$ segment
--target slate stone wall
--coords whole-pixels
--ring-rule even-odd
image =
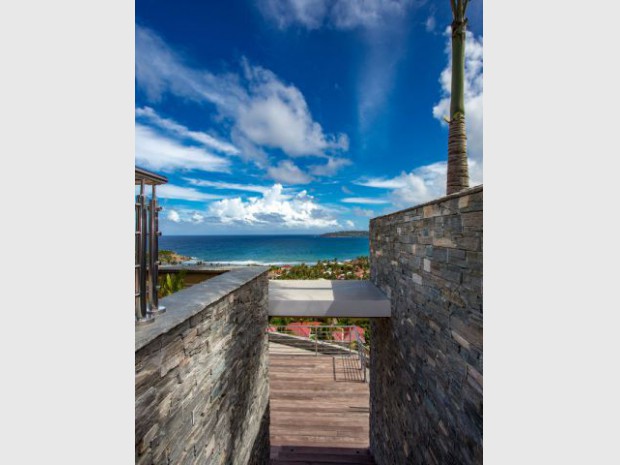
[[[370,436],[371,450],[378,465],[411,464],[482,464],[483,360],[482,285],[483,193],[480,186],[417,207],[374,219],[370,223],[370,260],[372,281],[390,297],[392,304],[392,318],[372,319],[371,327],[373,344],[371,355],[370,406]]]
[[[151,333],[159,328],[138,329],[136,333],[135,374],[135,416],[136,464],[188,464],[267,465],[269,457],[268,362],[268,342],[266,330],[268,322],[268,287],[267,272],[264,268],[251,273],[246,270],[237,275],[232,271],[177,293],[161,302],[169,308],[166,313],[156,318],[164,330],[172,318],[174,326],[157,336]],[[184,306],[184,310],[175,312],[175,307]]]

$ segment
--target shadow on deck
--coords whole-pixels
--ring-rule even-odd
[[[275,465],[298,464],[374,464],[369,449],[369,388],[359,369],[359,361],[355,357],[315,354],[303,349],[292,348],[270,342],[270,423],[271,463]]]

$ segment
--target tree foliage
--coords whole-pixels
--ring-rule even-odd
[[[269,274],[270,279],[278,279],[282,280],[293,279],[317,279],[340,280],[360,280],[369,279],[369,260],[367,256],[361,256],[353,260],[344,262],[339,262],[336,258],[333,260],[319,260],[316,265],[308,265],[304,263],[292,266],[271,266]]]
[[[183,270],[177,273],[167,273],[164,275],[159,277],[159,290],[158,294],[159,298],[161,298],[176,292],[185,288],[185,280],[186,272],[187,271]]]

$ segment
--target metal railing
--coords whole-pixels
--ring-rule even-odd
[[[321,355],[345,357],[355,362],[356,369],[360,371],[363,381],[367,383],[367,371],[369,367],[369,348],[365,343],[363,332],[355,326],[333,325],[290,324],[285,326],[278,326],[270,325],[267,330],[269,335],[269,342],[277,344],[277,349],[273,349],[277,355],[294,356],[316,356]]]
[[[367,371],[369,368],[370,351],[368,346],[364,345],[362,339],[361,341],[362,335],[357,331],[355,331],[356,341],[358,351],[358,355],[360,362],[360,368],[363,373],[363,378],[364,382],[368,382],[367,375]]]
[[[162,209],[158,205],[156,193],[156,186],[167,182],[166,178],[136,167],[135,174],[136,186],[140,187],[135,203],[135,311],[137,323],[145,323],[153,321],[154,315],[165,311],[165,307],[158,305],[158,270],[159,266],[158,255],[158,239],[161,234],[159,230],[159,213]],[[149,200],[146,194],[146,185],[151,185],[151,195]]]

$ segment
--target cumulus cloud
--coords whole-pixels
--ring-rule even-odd
[[[465,53],[465,105],[468,151],[468,156],[476,162],[481,168],[483,155],[483,36],[477,38],[469,31],[466,36]],[[451,55],[450,28],[446,29],[447,41],[446,53],[448,58],[447,66],[442,72],[439,79],[442,98],[433,108],[433,116],[445,125],[444,116],[449,116],[451,85]]]
[[[355,228],[355,223],[351,220],[346,220],[345,222],[345,226],[349,228]]]
[[[281,81],[270,71],[260,67],[253,67],[246,62],[244,64],[244,74],[250,85],[251,96],[247,104],[240,108],[236,116],[237,120],[236,130],[255,144],[272,148],[278,148],[291,156],[315,155],[320,156],[329,150],[347,150],[349,144],[348,137],[343,134],[333,136],[324,134],[321,125],[314,121],[302,93],[294,86],[285,84]]]
[[[413,170],[409,173],[404,172],[393,178],[371,178],[354,182],[362,186],[389,190],[387,197],[390,203],[400,208],[410,207],[444,196],[446,191],[447,162],[439,162],[422,166]],[[482,178],[481,165],[474,160],[469,160],[470,177],[471,185],[481,184]]]
[[[339,223],[328,210],[315,202],[312,196],[308,195],[305,190],[293,195],[284,194],[282,184],[275,184],[270,190],[264,193],[262,197],[255,197],[245,200],[239,197],[226,199],[211,203],[208,211],[209,215],[217,221],[224,224],[275,225],[292,228],[316,228],[339,227]]]
[[[272,166],[268,168],[267,173],[270,178],[278,182],[286,184],[306,184],[312,181],[312,178],[305,173],[290,160],[283,160],[279,162],[277,166]]]
[[[212,172],[230,172],[230,162],[225,158],[214,154],[200,147],[186,146],[173,139],[160,134],[150,127],[137,123],[135,131],[136,136],[135,143],[135,159],[137,164],[158,171],[169,172],[179,170],[198,170]]]
[[[297,24],[311,30],[319,28],[324,25],[345,30],[360,27],[372,27],[385,22],[387,18],[404,14],[407,8],[416,2],[412,0],[263,0],[259,2],[259,7],[262,13],[279,27],[284,28]]]
[[[163,118],[154,110],[148,106],[141,108],[137,108],[135,111],[137,117],[143,118],[151,123],[180,137],[189,139],[204,145],[219,152],[229,154],[240,154],[239,150],[231,144],[220,140],[210,135],[203,132],[193,131],[171,119]]]
[[[167,214],[166,219],[175,223],[185,223],[200,224],[205,221],[205,216],[201,213],[195,210],[183,209],[169,209]]]
[[[194,212],[191,216],[191,221],[198,224],[203,222],[204,220],[204,216],[201,214],[197,212]]]
[[[290,156],[317,156],[321,157],[348,149],[348,137],[343,134],[326,134],[319,123],[314,121],[304,96],[296,87],[281,80],[272,72],[259,66],[252,66],[247,60],[243,60],[240,73],[216,74],[206,70],[198,70],[191,67],[155,33],[141,26],[136,26],[136,79],[139,88],[143,90],[151,101],[157,101],[170,94],[191,101],[211,104],[217,109],[219,116],[231,124],[231,140],[241,152],[241,156],[250,159],[263,166],[267,164],[267,156],[263,148],[278,149]]]
[[[180,216],[178,212],[175,210],[168,210],[168,212],[166,218],[171,221],[177,223],[181,222]]]

